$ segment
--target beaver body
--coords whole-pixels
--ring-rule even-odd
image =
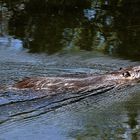
[[[99,87],[114,86],[118,86],[131,84],[140,81],[140,66],[136,66],[134,67],[130,67],[113,72],[100,75],[89,75],[81,78],[79,77],[40,77],[36,77],[26,78],[20,81],[12,87],[20,90],[22,89],[26,90],[28,89],[39,90],[46,90],[50,92],[47,92],[51,94],[59,92],[84,92],[89,91],[95,89]]]

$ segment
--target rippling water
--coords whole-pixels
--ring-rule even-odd
[[[80,101],[70,104],[61,106],[54,104],[50,106],[50,102],[58,99],[50,98],[45,98],[38,99],[38,95],[45,96],[42,92],[7,91],[7,87],[11,85],[25,77],[38,76],[58,76],[70,74],[77,74],[83,76],[89,74],[101,74],[117,70],[121,67],[140,65],[140,51],[139,47],[140,41],[139,39],[140,35],[139,1],[135,0],[133,2],[123,0],[121,1],[92,1],[87,0],[83,1],[74,0],[68,1],[63,0],[58,3],[51,0],[41,0],[40,4],[36,0],[20,1],[17,0],[11,1],[0,1],[0,88],[0,140],[83,140],[140,140],[140,84],[138,84],[118,90],[112,90],[95,96],[91,96]],[[19,102],[24,99],[26,101]],[[29,100],[35,98],[35,100]],[[5,104],[10,102],[10,104]]]
[[[0,125],[0,138],[5,140],[14,139],[12,140],[19,139],[23,140],[32,139],[58,139],[71,139],[115,139],[139,139],[140,121],[140,106],[139,102],[140,98],[140,92],[139,85],[137,85],[126,89],[112,92],[108,92],[104,94],[94,96],[83,100],[79,102],[75,103],[55,109],[46,112],[45,108],[40,109],[34,114],[24,114],[20,116],[13,117],[12,119],[5,122]],[[28,76],[54,76],[58,75],[78,73],[83,74],[95,73],[99,74],[119,69],[119,67],[130,65],[138,65],[140,62],[131,62],[127,60],[116,59],[103,55],[97,53],[81,52],[73,54],[61,54],[61,53],[50,56],[33,54],[28,54],[27,50],[19,49],[14,50],[14,53],[11,53],[7,48],[2,48],[0,52],[0,67],[1,85],[9,86],[18,80]],[[27,108],[36,108],[39,104],[31,104],[24,102],[27,104],[13,107],[5,108],[7,110],[1,110],[1,121],[5,119],[7,114],[14,111],[9,109],[19,110],[23,110]],[[38,115],[43,111],[42,115]]]

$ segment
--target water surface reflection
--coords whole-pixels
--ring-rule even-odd
[[[139,65],[139,61],[135,62],[129,62],[132,60],[140,60],[140,42],[139,38],[140,36],[139,1],[135,0],[131,2],[127,0],[117,1],[118,0],[102,1],[91,1],[79,3],[79,1],[68,2],[64,1],[58,5],[57,2],[48,0],[46,5],[46,0],[41,0],[39,3],[35,0],[16,1],[18,0],[11,1],[3,0],[0,4],[0,73],[1,80],[0,81],[0,95],[4,86],[8,86],[25,77],[36,76],[54,76],[66,74],[89,74],[93,73],[100,74],[119,69],[121,67],[125,67],[131,65]],[[140,98],[140,89],[138,84],[136,86],[124,89],[123,91],[111,92],[91,97],[76,103],[66,106],[38,116],[25,119],[21,117],[13,119],[0,125],[0,139],[9,140],[19,140],[44,139],[63,140],[74,139],[81,140],[90,139],[94,140],[107,139],[130,139],[135,140],[140,139],[140,106],[139,102]],[[1,114],[14,112],[16,110],[23,111],[23,107],[20,105],[21,108],[17,108],[14,110],[7,109],[0,113]],[[121,60],[121,58],[130,59],[128,60]],[[117,59],[108,56],[115,56]],[[65,7],[62,3],[65,2]],[[32,106],[34,109],[36,106]]]
[[[33,4],[31,1],[23,1],[20,2],[16,1],[10,3],[6,1],[1,4],[1,34],[4,35],[9,34],[23,41],[23,48],[28,48],[29,52],[53,54],[57,52],[64,51],[77,51],[81,50],[92,51],[97,51],[111,55],[124,58],[129,59],[139,60],[140,53],[139,47],[140,43],[139,39],[140,35],[140,20],[139,15],[140,11],[138,6],[140,1],[135,0],[131,2],[125,0],[121,1],[105,1],[101,2],[97,0],[98,1],[89,1],[85,0],[80,3],[79,1],[68,3],[65,0],[63,7],[60,3],[48,1],[48,3],[43,0],[39,3],[35,0]],[[127,11],[131,11],[130,13]]]

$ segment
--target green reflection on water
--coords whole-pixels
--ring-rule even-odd
[[[16,37],[21,39],[24,43],[24,47],[29,49],[29,52],[36,53],[46,53],[51,54],[62,51],[70,50],[75,51],[84,50],[88,51],[92,51],[96,50],[109,55],[131,59],[140,60],[140,39],[139,41],[140,33],[140,20],[139,16],[140,12],[139,7],[139,1],[135,0],[133,2],[124,0],[120,1],[117,0],[113,1],[92,1],[87,0],[83,1],[73,1],[69,2],[63,1],[50,1],[46,2],[43,0],[39,2],[35,0],[33,1],[9,1],[1,2],[2,16],[2,22],[4,22],[7,16],[5,15],[9,15],[7,28],[9,29],[8,34]],[[7,12],[3,9],[7,7]],[[6,31],[1,31],[2,35]],[[2,27],[6,25],[1,24]]]

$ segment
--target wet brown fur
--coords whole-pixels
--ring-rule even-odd
[[[117,86],[123,84],[130,84],[134,82],[139,82],[140,80],[140,66],[135,66],[137,67],[130,67],[109,73],[104,74],[100,75],[95,75],[85,76],[81,78],[76,77],[72,76],[68,77],[36,77],[26,78],[21,81],[20,81],[13,86],[13,88],[20,89],[30,89],[39,90],[43,89],[54,92],[72,91],[74,92],[81,91],[85,91],[96,88],[102,86],[114,85]]]

